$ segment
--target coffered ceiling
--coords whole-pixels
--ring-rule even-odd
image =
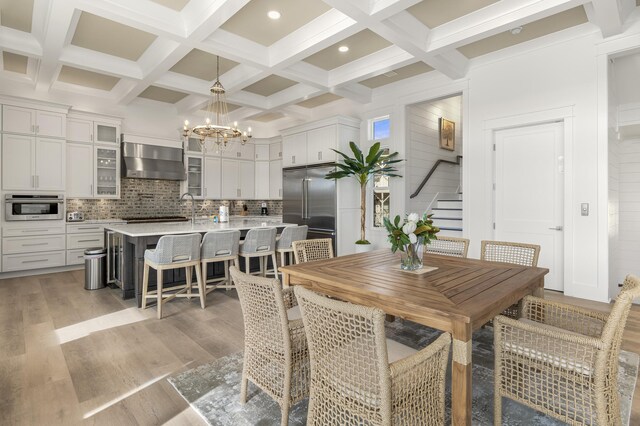
[[[0,0],[0,79],[3,85],[15,81],[30,85],[33,98],[44,92],[49,100],[68,92],[78,95],[85,94],[115,107],[139,102],[172,108],[181,116],[201,115],[209,97],[209,89],[216,76],[216,56],[220,57],[220,79],[227,90],[232,120],[266,123],[280,120],[313,118],[314,110],[335,103],[369,104],[375,92],[391,84],[444,75],[452,80],[464,78],[473,63],[579,34],[599,31],[606,37],[620,33],[631,13],[638,19],[637,0],[303,0]],[[279,19],[270,19],[269,12],[277,12]]]

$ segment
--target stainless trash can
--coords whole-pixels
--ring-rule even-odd
[[[106,261],[107,249],[99,247],[95,248],[86,249],[84,253],[85,267],[85,284],[84,288],[87,290],[94,290],[106,287],[105,286],[106,278]]]

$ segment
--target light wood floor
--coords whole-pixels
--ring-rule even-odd
[[[240,305],[233,292],[217,291],[207,296],[207,309],[201,310],[197,299],[175,300],[165,305],[165,318],[156,321],[154,307],[140,312],[131,301],[123,301],[116,290],[107,289],[92,291],[83,291],[84,271],[77,271],[31,277],[0,280],[0,424],[36,425],[75,424],[83,423],[105,425],[205,424],[165,379],[166,377],[235,352],[242,350],[243,332]],[[640,354],[640,306],[634,306],[625,331],[623,348]],[[566,301],[605,311],[609,309],[609,305],[564,297],[561,293],[547,292],[546,298]],[[640,385],[636,385],[631,424],[640,424]]]

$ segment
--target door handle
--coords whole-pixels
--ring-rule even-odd
[[[547,229],[551,230],[561,231],[563,230],[563,226],[558,226],[549,228]]]

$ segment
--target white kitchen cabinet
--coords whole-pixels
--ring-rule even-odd
[[[255,156],[255,145],[249,142],[243,145],[238,141],[234,141],[231,146],[224,150],[221,154],[222,158],[231,158],[236,159],[249,160],[253,161]]]
[[[203,153],[202,144],[200,143],[200,139],[195,137],[189,137],[186,142],[184,148],[187,153],[196,154],[201,154]],[[207,142],[207,147],[209,147],[209,145]]]
[[[282,142],[277,142],[275,143],[271,143],[269,146],[269,160],[281,160],[282,158]]]
[[[222,195],[221,192],[221,159],[217,157],[213,157],[205,156],[204,161],[204,199],[220,199]]]
[[[265,200],[270,198],[270,182],[269,161],[255,161],[255,198],[259,200]]]
[[[53,235],[41,236],[16,237],[7,237],[2,239],[2,250],[3,254],[11,254],[28,253],[61,250],[65,249],[65,235]]]
[[[55,190],[64,191],[65,187],[66,161],[65,141],[63,140],[8,134],[4,134],[2,144],[2,162],[3,190]]]
[[[78,142],[93,143],[93,132],[94,130],[93,121],[84,119],[74,118],[67,118],[67,133],[66,140],[72,142]]]
[[[287,167],[305,165],[307,160],[307,136],[306,131],[285,136],[284,135],[282,144],[283,152],[283,167]]]
[[[2,268],[3,272],[30,270],[41,268],[64,266],[66,262],[65,222],[61,221],[43,221],[23,223],[14,222],[5,224],[2,230]]]
[[[94,169],[93,178],[94,198],[120,198],[120,148],[101,146],[97,145],[93,147],[94,151]]]
[[[255,176],[254,163],[249,161],[234,160],[228,159],[222,159],[222,199],[255,199]]]
[[[282,160],[275,160],[269,162],[269,199],[282,199],[282,184],[283,180],[282,167]]]
[[[94,121],[94,138],[96,143],[113,144],[120,144],[120,124],[107,122]]]
[[[60,251],[35,253],[8,255],[3,255],[2,268],[3,272],[8,272],[54,267],[65,266],[66,260],[66,254],[64,250]]]
[[[58,138],[66,138],[66,115],[61,113],[31,109],[9,105],[3,105],[3,132],[26,134]]]
[[[183,192],[187,192],[193,195],[197,199],[203,199],[203,180],[204,176],[203,163],[203,156],[195,156],[187,155],[185,158],[187,176],[186,185],[183,185]]]
[[[270,158],[270,146],[268,145],[260,145],[256,144],[255,147],[255,160],[258,161],[268,161]]]
[[[323,163],[336,161],[336,153],[331,149],[336,149],[337,145],[337,125],[331,125],[329,126],[323,127],[311,130],[307,132],[307,164]]]
[[[93,198],[94,194],[94,148],[92,145],[79,143],[67,143],[66,194],[67,198]]]

